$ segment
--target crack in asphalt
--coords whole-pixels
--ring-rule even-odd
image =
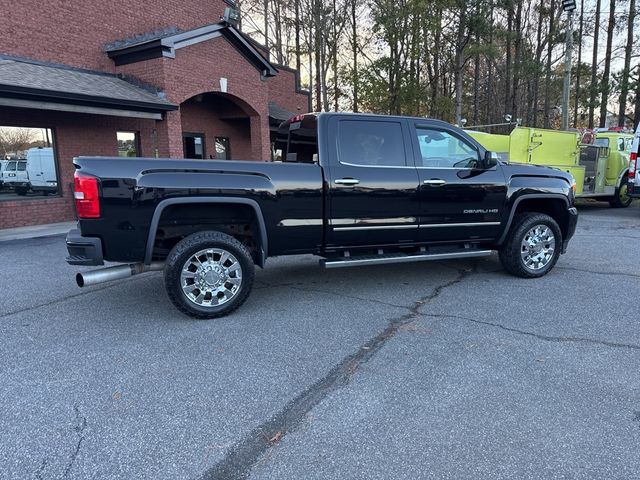
[[[556,336],[550,336],[506,326],[502,324],[481,320],[463,316],[447,314],[438,314],[418,313],[419,316],[431,318],[450,319],[456,319],[496,328],[521,335],[533,337],[540,340],[551,342],[583,343],[588,344],[618,348],[622,348],[636,350],[640,350],[640,345],[615,342],[584,337]]]
[[[200,480],[237,480],[246,479],[257,462],[287,434],[295,430],[303,421],[307,413],[322,401],[333,391],[346,385],[361,366],[370,360],[405,325],[411,322],[418,316],[420,307],[438,298],[444,290],[463,281],[475,269],[461,269],[455,278],[434,288],[430,294],[422,297],[409,306],[401,306],[409,311],[403,315],[390,320],[384,330],[366,342],[354,353],[346,357],[329,371],[327,375],[316,382],[292,400],[279,412],[270,419],[254,429],[219,462],[201,475]]]
[[[87,421],[85,416],[81,415],[78,405],[74,405],[74,410],[77,424],[74,426],[74,430],[78,436],[78,440],[73,451],[68,463],[64,470],[62,478],[68,478],[71,471],[79,454],[84,437],[84,431],[87,425]]]

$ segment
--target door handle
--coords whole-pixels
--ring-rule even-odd
[[[350,178],[344,178],[342,179],[337,179],[333,182],[336,184],[345,185],[350,186],[359,184],[359,180]]]
[[[433,179],[429,180],[424,180],[423,183],[424,185],[433,186],[441,186],[446,184],[447,182],[443,180],[439,179]]]

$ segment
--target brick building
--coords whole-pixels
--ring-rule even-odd
[[[40,132],[54,152],[57,174],[57,190],[54,195],[16,194],[16,188],[0,195],[0,228],[65,221],[74,219],[72,158],[81,155],[115,155],[266,160],[271,158],[270,138],[275,125],[292,114],[309,111],[309,94],[300,89],[297,72],[287,67],[271,63],[265,50],[222,19],[226,7],[233,6],[233,2],[222,0],[142,0],[133,3],[124,0],[72,2],[58,1],[45,2],[0,0],[4,17],[2,41],[0,45],[0,129]],[[5,157],[10,160],[25,156],[23,151],[15,151]],[[27,146],[43,145],[32,141]]]

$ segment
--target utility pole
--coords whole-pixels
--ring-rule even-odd
[[[568,130],[569,126],[569,105],[571,78],[573,38],[573,13],[576,8],[576,0],[563,0],[562,3],[563,9],[567,14],[566,50],[565,55],[565,63],[564,78],[563,93],[562,116],[562,121],[561,130]]]

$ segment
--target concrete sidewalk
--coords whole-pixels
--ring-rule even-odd
[[[66,234],[71,229],[75,227],[76,221],[65,222],[41,225],[4,229],[0,229],[0,242],[25,239],[54,236]]]

